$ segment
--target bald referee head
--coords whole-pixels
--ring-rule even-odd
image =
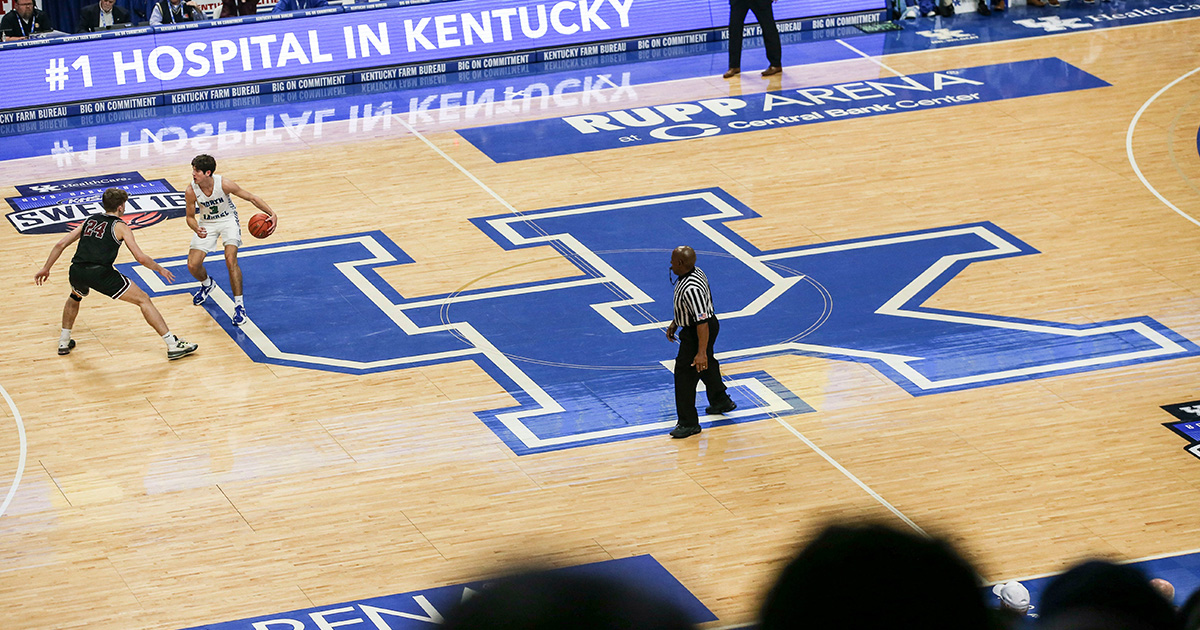
[[[672,251],[671,260],[671,269],[674,274],[681,277],[687,274],[693,270],[695,266],[696,256],[695,251],[689,246],[679,246]]]

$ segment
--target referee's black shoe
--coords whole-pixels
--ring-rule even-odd
[[[736,409],[737,407],[736,403],[730,398],[724,403],[716,405],[711,405],[705,408],[705,413],[708,415],[718,415],[730,412]]]
[[[693,426],[678,425],[670,432],[670,436],[675,439],[686,438],[701,433],[701,428],[698,424]]]

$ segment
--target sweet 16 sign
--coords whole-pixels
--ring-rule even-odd
[[[0,93],[0,110],[269,80],[627,38],[671,32],[721,28],[728,17],[728,0],[460,0],[374,11],[346,12],[307,18],[243,24],[226,28],[201,28],[0,51],[7,79],[22,87]],[[880,8],[881,0],[782,0],[777,5],[777,19],[791,19]]]

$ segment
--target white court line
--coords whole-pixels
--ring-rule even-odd
[[[1179,77],[1162,88],[1143,104],[1131,121],[1127,131],[1126,142],[1127,157],[1139,180],[1153,195],[1179,215],[1196,225],[1200,227],[1200,221],[1181,210],[1162,195],[1149,183],[1139,167],[1133,152],[1133,135],[1137,124],[1143,114],[1157,98],[1176,85],[1199,71],[1200,66]]]
[[[1155,187],[1151,185],[1140,169],[1135,158],[1132,145],[1134,131],[1142,115],[1154,101],[1167,91],[1185,79],[1200,71],[1200,66],[1179,77],[1162,88],[1143,104],[1131,121],[1127,131],[1126,142],[1127,157],[1136,175],[1143,185],[1157,198],[1164,204],[1182,217],[1200,227],[1200,221],[1190,215],[1179,208],[1157,191]],[[879,60],[839,39],[837,42],[852,51],[876,63],[882,68],[887,70],[898,76],[904,76]],[[909,51],[913,52],[926,52],[924,51]],[[1076,31],[1061,34],[1070,34]]]
[[[915,531],[925,537],[930,537],[924,530],[838,462],[805,436],[785,421],[783,417],[772,414],[777,423],[793,434],[834,467],[878,502],[903,521]]]
[[[841,39],[838,39],[837,42],[848,49],[866,59],[878,65],[882,68],[890,72],[899,77],[904,77],[905,75],[888,66],[878,59],[858,49]]]
[[[16,474],[11,486],[2,504],[0,504],[0,515],[3,515],[14,497],[22,477],[27,455],[27,445],[25,431],[20,414],[14,402],[6,390],[0,385],[0,392],[12,411],[15,421],[18,433],[19,441],[19,459]]]

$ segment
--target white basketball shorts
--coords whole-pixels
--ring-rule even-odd
[[[202,238],[194,234],[190,244],[190,249],[202,250],[209,253],[223,250],[226,245],[242,246],[241,230],[239,222],[235,220],[231,220],[210,224],[202,224],[201,227],[205,228],[207,232],[206,237]],[[219,240],[223,246],[218,247]]]

